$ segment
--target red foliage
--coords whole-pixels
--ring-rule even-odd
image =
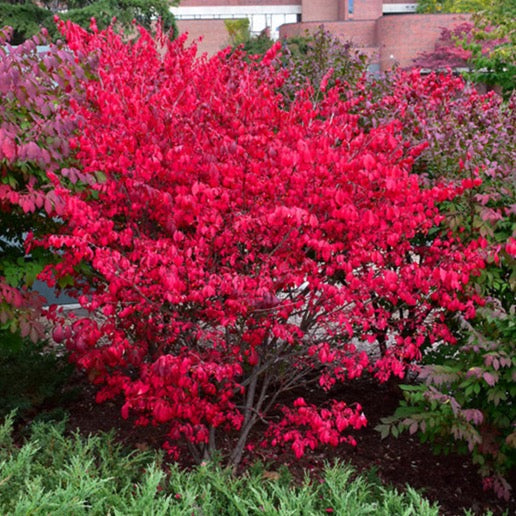
[[[66,29],[72,50],[99,55],[98,77],[85,83],[87,102],[73,104],[82,128],[73,143],[84,174],[106,178],[86,192],[71,191],[54,176],[56,192],[64,202],[59,215],[67,223],[62,233],[49,236],[44,245],[59,250],[64,259],[44,272],[48,281],[71,275],[83,292],[78,301],[95,316],[58,329],[76,361],[100,387],[98,401],[121,394],[125,397],[123,416],[138,413],[140,423],[169,424],[171,439],[186,438],[199,459],[216,447],[216,430],[233,431],[239,436],[230,461],[239,462],[252,425],[268,417],[280,393],[315,382],[326,388],[369,370],[383,381],[393,374],[402,377],[410,363],[419,358],[421,345],[453,338],[444,321],[448,311],[474,315],[474,302],[465,288],[471,274],[482,266],[476,241],[467,248],[450,236],[433,239],[429,234],[442,219],[436,203],[453,198],[465,188],[440,185],[424,190],[410,168],[419,151],[402,142],[400,123],[393,122],[365,131],[351,112],[361,97],[344,100],[338,87],[328,90],[317,105],[310,100],[310,92],[301,92],[287,110],[276,90],[285,78],[269,66],[275,47],[262,63],[247,63],[237,54],[222,53],[210,60],[195,58],[195,48],[184,48],[184,40],[154,42],[144,30],[137,41],[126,42],[110,31],[92,35],[70,24]],[[285,421],[272,424],[271,431],[281,442],[292,442],[298,456],[306,446],[340,443],[350,427],[358,428],[366,422],[361,412],[334,401],[331,409],[284,410]],[[291,425],[305,425],[306,433],[286,435]]]
[[[414,66],[420,68],[435,70],[443,70],[451,68],[467,68],[471,66],[471,62],[474,55],[472,48],[479,46],[480,54],[484,56],[488,55],[497,47],[507,42],[507,38],[486,37],[489,33],[493,32],[493,27],[487,26],[484,34],[476,28],[474,24],[470,22],[465,22],[455,26],[451,29],[443,27],[439,38],[436,43],[433,51],[421,53],[414,61]]]
[[[8,329],[34,341],[42,338],[44,333],[40,318],[44,299],[29,289],[35,276],[24,263],[24,236],[30,231],[36,234],[45,233],[51,224],[55,206],[59,201],[49,183],[46,172],[54,172],[75,182],[81,177],[79,171],[64,167],[70,156],[68,141],[75,128],[73,118],[65,111],[70,98],[78,99],[82,93],[77,80],[84,77],[88,62],[77,63],[74,55],[61,44],[51,46],[43,52],[38,51],[38,45],[47,43],[44,35],[35,37],[17,46],[11,46],[7,43],[8,31],[3,29],[0,34],[0,331]],[[32,270],[37,269],[39,258],[32,256]]]
[[[507,253],[511,250],[509,236],[515,237],[510,221],[514,214],[514,198],[515,194],[514,167],[516,156],[513,143],[513,127],[516,122],[515,97],[504,103],[502,98],[493,91],[481,94],[461,78],[434,72],[422,77],[417,69],[409,71],[399,71],[376,83],[369,84],[364,94],[364,101],[355,109],[366,127],[391,123],[395,120],[401,122],[403,139],[413,147],[425,146],[415,161],[413,169],[428,186],[446,181],[469,190],[467,195],[455,199],[450,210],[442,212],[447,217],[446,225],[463,239],[485,237],[486,252],[496,261],[501,242],[507,241]]]
[[[465,40],[471,42],[474,28],[474,24],[470,22],[465,22],[450,29],[445,27],[441,29],[441,34],[435,45],[435,49],[431,52],[425,52],[420,54],[414,61],[414,66],[433,70],[437,69],[460,68],[468,67],[468,62],[472,56],[472,52],[461,47],[459,41]]]
[[[337,446],[344,442],[356,446],[356,442],[352,436],[342,436],[343,432],[348,428],[359,429],[368,424],[365,416],[361,411],[361,407],[358,403],[354,411],[343,402],[333,401],[330,409],[326,408],[319,409],[313,405],[307,405],[303,398],[298,398],[294,403],[294,410],[287,407],[283,407],[284,418],[278,423],[270,425],[268,432],[273,446],[280,446],[290,442],[295,455],[298,459],[303,456],[306,448],[314,449],[321,444],[328,444],[332,446]]]

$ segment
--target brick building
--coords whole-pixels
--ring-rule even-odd
[[[466,15],[446,14],[425,15],[415,14],[417,4],[415,0],[403,2],[399,0],[181,0],[180,5],[172,8],[180,32],[188,32],[191,39],[203,37],[198,50],[212,54],[228,45],[229,41],[227,30],[224,23],[226,19],[249,18],[251,32],[256,35],[268,27],[273,38],[301,35],[315,30],[321,25],[344,40],[351,40],[370,56],[374,68],[384,70],[396,63],[407,67],[418,53],[433,49],[442,27],[449,27],[467,19]]]

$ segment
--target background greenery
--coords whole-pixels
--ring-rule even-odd
[[[124,28],[131,27],[133,20],[149,30],[158,18],[162,20],[166,30],[176,31],[174,18],[169,9],[170,5],[174,3],[167,0],[44,0],[37,2],[30,0],[5,0],[0,3],[0,27],[11,26],[13,30],[12,44],[19,44],[37,33],[41,27],[47,28],[52,36],[56,35],[55,27],[53,19],[55,14],[66,20],[70,20],[84,27],[88,27],[92,18],[96,19],[98,28],[102,30],[108,26],[115,16],[119,25]]]

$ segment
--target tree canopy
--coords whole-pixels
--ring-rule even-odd
[[[63,19],[70,20],[84,27],[89,25],[91,18],[95,18],[99,29],[107,27],[115,17],[120,27],[129,27],[134,20],[143,27],[150,29],[153,22],[159,18],[163,21],[165,30],[175,30],[174,18],[169,9],[170,5],[176,2],[165,0],[44,0],[40,1],[28,0],[2,0],[0,4],[0,26],[10,26],[13,30],[11,41],[14,44],[19,44],[35,34],[43,27],[47,28],[51,34],[55,34],[55,30],[53,18],[56,13]]]
[[[487,11],[504,15],[509,16],[514,13],[516,2],[513,0],[419,0],[417,8],[417,12],[422,13],[474,13],[482,11]]]

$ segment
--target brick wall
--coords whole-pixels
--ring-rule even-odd
[[[468,19],[468,15],[447,14],[423,15],[408,14],[400,15],[383,16],[376,20],[352,20],[323,23],[325,28],[345,41],[349,40],[373,57],[373,63],[378,63],[382,71],[390,68],[396,63],[403,67],[411,66],[413,60],[419,53],[433,50],[436,41],[439,37],[443,27],[450,27]],[[320,22],[303,22],[303,23],[283,25],[280,29],[280,37],[303,35],[305,31],[314,32],[320,27]]]
[[[336,21],[339,19],[339,4],[338,0],[302,0],[302,21],[307,22]]]
[[[180,7],[215,6],[230,6],[234,5],[236,6],[259,5],[301,5],[302,0],[181,0],[179,4]]]
[[[345,41],[351,41],[358,47],[376,47],[376,20],[367,20],[363,21],[324,22],[324,28]],[[303,36],[307,31],[312,33],[317,31],[321,24],[317,22],[303,22],[303,23],[283,25],[280,29],[280,37]]]
[[[432,50],[443,27],[450,27],[468,19],[468,15],[447,14],[425,15],[414,14],[382,16],[376,19],[338,21],[338,0],[301,0],[303,7],[303,23],[283,25],[280,29],[280,37],[304,35],[306,30],[316,31],[323,21],[326,28],[344,40],[350,40],[369,55],[374,56],[373,62],[378,63],[381,70],[386,70],[396,63],[403,67],[410,66],[413,60],[419,53]],[[177,24],[180,32],[189,32],[189,41],[204,37],[198,46],[200,52],[207,52],[211,55],[228,45],[229,39],[223,20],[178,20]],[[355,0],[355,10],[362,4],[367,4],[372,8],[388,0]],[[232,2],[236,5],[242,5],[246,2],[257,5],[259,0],[219,0],[220,4]],[[286,4],[288,0],[262,0],[262,4],[278,5]],[[197,1],[199,6],[203,0],[183,0],[181,5],[192,5]],[[217,0],[210,0],[211,5],[215,5]],[[290,5],[297,5],[293,0]]]
[[[177,20],[176,23],[180,33],[188,32],[188,42],[192,42],[202,37],[202,41],[198,42],[198,55],[207,52],[210,56],[229,45],[229,36],[223,20],[219,19],[203,19],[201,20]]]
[[[403,67],[410,66],[413,60],[419,53],[433,50],[436,41],[439,37],[443,27],[450,27],[469,19],[468,15],[446,14],[425,15],[413,14],[385,16],[377,20],[376,31],[376,41],[380,48],[380,65],[382,70],[388,69],[396,62]]]
[[[354,7],[353,20],[363,20],[376,19],[382,16],[382,12],[383,0],[354,0]]]
[[[237,5],[241,6],[246,5],[293,5],[312,4],[311,10],[316,10],[318,5],[322,4],[325,0],[180,0],[179,6],[216,6],[223,5],[227,6],[232,5]],[[383,4],[417,3],[417,0],[354,0],[356,10],[361,3],[363,9],[369,10],[371,6],[377,3]],[[331,0],[327,3],[332,4],[344,3],[345,0]]]

